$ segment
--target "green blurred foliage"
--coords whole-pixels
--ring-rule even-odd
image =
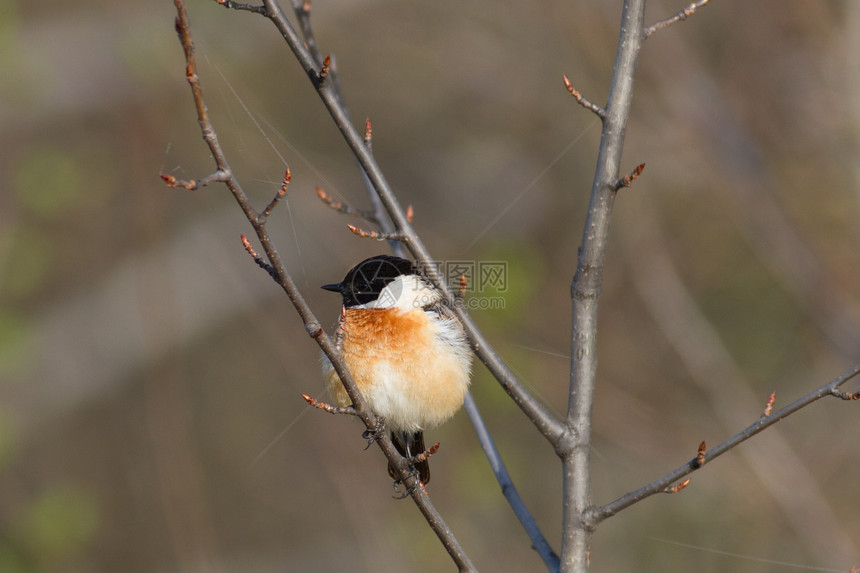
[[[83,178],[82,169],[71,155],[57,149],[45,148],[28,148],[22,156],[15,176],[15,184],[19,203],[32,215],[45,219],[53,219],[68,211],[81,197]]]
[[[18,313],[0,307],[0,375],[5,383],[12,384],[16,377],[24,373],[30,365],[35,353],[32,342],[31,331],[28,319]]]
[[[43,286],[50,275],[56,252],[51,238],[42,231],[43,225],[34,223],[24,223],[10,228],[2,239],[1,247],[4,258],[0,259],[2,292],[13,299],[21,299]]]
[[[53,570],[57,565],[67,561],[74,555],[83,551],[93,539],[99,527],[98,495],[88,488],[70,484],[59,484],[50,488],[35,500],[28,508],[15,526],[16,536],[32,560],[34,571]]]

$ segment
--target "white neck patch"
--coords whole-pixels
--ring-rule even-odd
[[[361,309],[382,309],[397,308],[405,310],[420,308],[439,301],[441,297],[437,290],[429,283],[417,275],[400,275],[383,288],[376,300],[354,307]]]

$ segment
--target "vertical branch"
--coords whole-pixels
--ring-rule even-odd
[[[645,0],[625,0],[614,70],[604,120],[597,164],[576,272],[571,287],[572,307],[571,373],[569,403],[566,421],[570,438],[558,449],[563,461],[564,506],[563,512],[562,571],[587,571],[591,535],[594,527],[588,516],[590,501],[590,445],[592,408],[597,366],[596,345],[598,302],[602,287],[603,270],[611,216],[616,194],[615,183],[619,177],[624,138],[632,97],[635,72],[639,52],[644,36],[644,16]]]

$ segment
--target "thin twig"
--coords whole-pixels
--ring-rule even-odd
[[[266,11],[264,6],[251,4],[240,2],[236,2],[232,0],[214,0],[219,4],[224,6],[229,9],[233,9],[243,11],[248,11],[259,14],[265,15]]]
[[[745,441],[794,413],[826,396],[838,396],[838,388],[860,373],[859,363],[836,378],[805,396],[766,417],[762,417],[714,448],[701,453],[685,464],[649,484],[627,494],[611,502],[589,510],[589,522],[596,524],[654,494],[660,492],[679,479],[695,471]]]
[[[588,100],[577,90],[574,87],[566,75],[563,74],[563,81],[568,91],[581,106],[593,112],[602,120],[605,118],[606,113],[604,109]]]
[[[366,231],[353,225],[347,225],[347,226],[351,232],[360,237],[365,238],[369,238],[381,241],[391,240],[402,241],[408,241],[408,237],[402,233],[386,233],[374,231]]]
[[[375,215],[371,212],[357,209],[343,202],[336,201],[327,193],[318,186],[315,190],[318,197],[332,209],[341,213],[362,218],[374,224],[379,224]]]
[[[332,414],[336,414],[358,416],[359,414],[357,410],[352,405],[348,406],[336,406],[323,402],[317,400],[306,394],[301,394],[302,398],[311,406],[315,408],[320,409]]]
[[[175,188],[182,188],[188,190],[195,190],[211,183],[227,181],[229,174],[219,170],[206,177],[198,179],[186,180],[182,180],[168,174],[161,174],[161,177],[168,187]]]
[[[614,183],[612,187],[616,192],[622,188],[626,188],[631,186],[633,181],[634,181],[640,176],[643,171],[645,167],[645,163],[640,163],[631,173],[620,178]]]
[[[291,173],[289,167],[286,171],[282,184],[271,201],[258,216],[258,223],[264,223],[279,202],[286,196],[289,185],[291,181]]]
[[[709,3],[712,0],[699,0],[692,3],[672,16],[656,23],[646,28],[645,34],[645,38],[662,29],[666,28],[679,21],[685,20],[696,12],[697,9]]]

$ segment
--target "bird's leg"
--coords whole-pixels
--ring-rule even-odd
[[[368,441],[365,450],[369,448],[374,443],[382,436],[385,430],[385,420],[377,415],[375,426],[372,428],[367,429],[362,433],[362,437]]]

